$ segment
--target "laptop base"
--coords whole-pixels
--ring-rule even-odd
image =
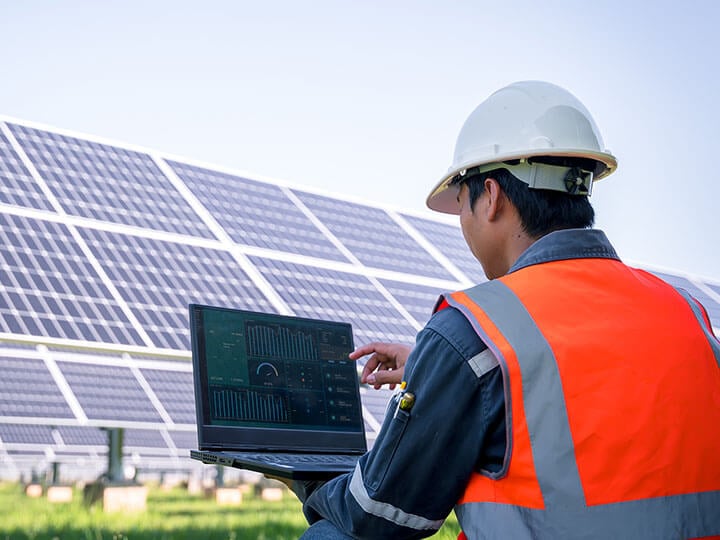
[[[191,450],[190,457],[206,464],[214,464],[257,472],[269,477],[276,477],[294,480],[307,481],[326,481],[340,475],[353,471],[360,455],[335,455],[325,456],[321,454],[260,454],[244,452]]]

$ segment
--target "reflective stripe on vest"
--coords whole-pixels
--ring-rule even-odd
[[[644,272],[632,270],[617,261],[571,260],[534,266],[445,298],[449,304],[461,310],[500,362],[506,390],[509,458],[499,476],[474,475],[456,510],[461,526],[469,538],[606,538],[688,538],[720,534],[720,369],[720,346],[703,321],[699,306],[687,298],[693,317],[681,297],[667,285]],[[612,347],[597,346],[597,351],[628,352],[628,357],[609,358],[608,365],[596,358],[573,357],[578,351],[565,351],[563,337],[573,335],[573,312],[589,321],[578,321],[579,333],[593,328],[603,339],[628,338],[622,329],[612,334],[626,316],[630,328],[636,311],[623,312],[615,303],[627,297],[630,302],[646,301],[650,310],[653,299],[672,308],[668,313],[648,313],[647,318],[665,332],[664,320],[693,347],[689,359],[676,363],[686,378],[696,374],[701,378],[693,391],[701,397],[689,404],[679,403],[678,407],[703,406],[694,416],[704,417],[687,428],[692,451],[688,452],[683,425],[669,425],[666,445],[659,445],[655,472],[651,446],[664,435],[657,430],[663,420],[648,419],[651,432],[623,438],[624,423],[642,426],[645,419],[631,416],[653,414],[648,403],[626,391],[611,403],[620,435],[608,434],[608,450],[616,455],[599,455],[606,432],[588,432],[584,424],[603,420],[602,412],[592,411],[593,403],[580,394],[587,381],[576,363],[587,361],[590,369],[598,369],[600,380],[616,382],[622,389],[637,380],[640,389],[646,376],[655,389],[650,358],[642,358],[643,346],[654,339],[652,335],[637,335],[634,342]],[[557,326],[558,320],[544,321],[538,318],[559,319],[563,309],[569,310],[561,334],[544,335],[545,324]],[[673,473],[672,465],[685,459],[698,460],[706,469],[690,464],[688,478]],[[671,389],[686,382],[682,380],[656,386]],[[562,305],[578,296],[580,304]],[[623,409],[625,394],[629,405],[638,408]],[[629,363],[637,359],[638,372]],[[657,353],[651,346],[645,356]],[[588,336],[582,336],[576,341],[582,343]],[[679,450],[673,455],[676,439]]]

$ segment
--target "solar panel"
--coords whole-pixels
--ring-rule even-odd
[[[197,435],[195,431],[169,431],[169,434],[173,442],[178,449],[196,449],[198,446]]]
[[[292,190],[297,196],[357,258],[366,266],[444,279],[454,278],[423,248],[410,236],[384,211],[380,209],[296,190]]]
[[[63,361],[57,361],[58,366],[78,400],[88,418],[94,420],[104,420],[150,422],[163,423],[162,419],[145,392],[135,378],[129,368],[109,365],[102,365]]]
[[[9,204],[42,210],[52,211],[53,207],[41,189],[19,157],[4,134],[0,132],[0,203]]]
[[[339,261],[348,262],[347,258],[333,245],[298,207],[292,202],[278,186],[173,161],[167,161],[176,174],[181,178],[194,194],[213,215],[234,242],[239,244]]]
[[[143,429],[125,429],[124,432],[123,439],[124,446],[131,449],[133,447],[156,448],[166,450],[168,449],[167,443],[160,433],[160,431]]]
[[[96,446],[103,447],[107,446],[108,440],[108,436],[105,431],[97,427],[75,426],[58,426],[57,430],[63,443],[69,446]]]
[[[49,221],[3,213],[0,217],[0,323],[0,332],[34,336],[128,345],[141,343],[140,337],[100,277],[95,271],[65,225]]]
[[[188,371],[176,371],[142,368],[141,372],[161,402],[175,424],[196,424],[196,413],[193,399],[194,391],[192,373]]]
[[[250,257],[251,261],[260,271],[296,315],[314,318],[320,318],[350,322],[353,326],[357,345],[371,341],[412,342],[416,333],[415,328],[399,313],[367,278],[361,275],[282,261],[255,257]]]
[[[479,262],[471,253],[459,227],[413,216],[402,214],[403,218],[414,228],[430,241],[445,257],[467,276],[472,283],[480,283],[488,281]]]
[[[56,444],[52,434],[52,429],[48,426],[25,424],[7,423],[9,424],[0,424],[0,440],[4,443],[26,444],[49,445]]]
[[[453,292],[446,289],[413,283],[395,281],[384,279],[379,279],[383,286],[395,297],[420,325],[424,325],[429,319],[440,294],[444,293]]]
[[[58,418],[74,418],[72,411],[43,361],[39,359],[6,357],[0,357],[0,416],[13,417]]]
[[[190,347],[188,324],[188,304],[193,302],[267,311],[273,311],[274,307],[247,276],[238,263],[227,251],[105,231],[82,228],[81,234],[156,347],[188,351]]]
[[[138,227],[208,238],[214,236],[187,202],[148,155],[134,151],[15,124],[7,124],[14,136],[67,213],[72,215]]]

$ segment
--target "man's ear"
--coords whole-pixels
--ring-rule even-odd
[[[493,221],[499,218],[505,205],[506,197],[498,182],[493,178],[489,177],[484,180],[484,186],[487,196],[484,204],[484,208],[488,221]]]

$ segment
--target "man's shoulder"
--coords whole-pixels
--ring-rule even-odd
[[[462,312],[451,306],[449,306],[434,313],[425,326],[425,330],[430,332],[438,336],[453,346],[464,357],[469,358],[477,354],[487,348],[473,328],[469,321]]]

